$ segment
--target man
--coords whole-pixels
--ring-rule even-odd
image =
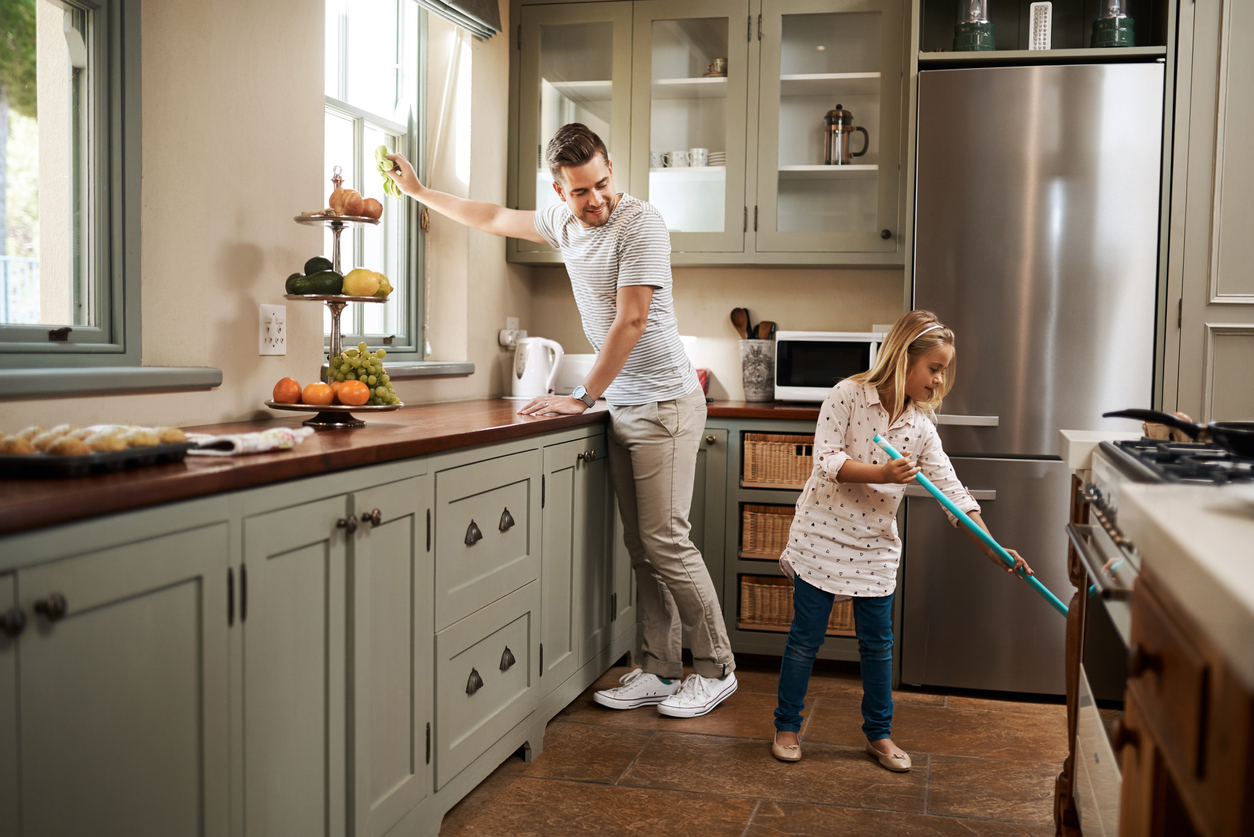
[[[643,666],[622,677],[620,687],[595,693],[597,703],[624,710],[654,704],[663,715],[693,717],[707,713],[736,690],[735,666],[715,590],[701,555],[689,539],[689,515],[698,448],[706,417],[704,396],[678,335],[671,294],[670,245],[666,224],[653,206],[615,190],[612,163],[602,139],[581,123],[563,126],[548,144],[546,158],[560,203],[541,211],[521,211],[435,192],[419,183],[410,164],[400,155],[389,156],[397,166],[390,174],[401,191],[455,221],[491,234],[547,243],[562,250],[587,338],[598,352],[594,367],[572,396],[537,397],[519,411],[522,415],[581,414],[604,395],[610,406],[610,467],[633,567],[637,575],[643,627]],[[681,630],[687,631],[692,647],[695,673],[682,682]]]

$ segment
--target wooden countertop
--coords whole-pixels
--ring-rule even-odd
[[[189,456],[182,462],[76,478],[0,479],[0,536],[97,516],[304,477],[604,422],[609,412],[603,401],[582,416],[526,417],[517,415],[518,401],[476,400],[405,407],[395,412],[369,415],[366,427],[316,432],[290,451],[232,457]],[[774,403],[714,402],[708,405],[710,417],[817,420],[818,408]],[[216,435],[253,432],[276,426],[299,427],[305,415],[284,415],[265,420],[190,427],[185,430]]]

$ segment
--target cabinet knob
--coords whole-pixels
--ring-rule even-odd
[[[709,445],[713,445],[716,443],[717,439],[716,435],[710,434],[705,437],[705,442]]]
[[[892,234],[889,229],[882,229],[880,232],[880,237],[885,240],[891,238]]]
[[[59,620],[65,616],[68,607],[66,599],[62,594],[55,593],[42,600],[37,601],[34,606],[35,612],[43,616],[50,621],[55,621]]]
[[[581,453],[577,454],[577,461],[586,463],[594,461],[597,455],[595,451],[586,451]]]
[[[482,679],[476,669],[473,668],[469,676],[466,688],[466,693],[471,696],[478,691],[484,684]]]
[[[506,506],[503,511],[499,522],[498,529],[502,533],[507,531],[517,524]]]
[[[506,646],[504,650],[501,658],[499,667],[501,672],[507,672],[517,661],[508,646]]]
[[[19,608],[15,607],[0,615],[0,630],[10,637],[15,637],[22,633],[26,624],[26,614]]]
[[[1163,663],[1161,655],[1148,652],[1142,644],[1137,643],[1130,655],[1128,665],[1128,677],[1133,678],[1138,677],[1148,671],[1152,671],[1161,676],[1163,668]]]
[[[369,523],[373,526],[379,526],[383,522],[383,518],[381,512],[378,508],[376,508],[367,513],[363,512],[361,516],[362,523]]]
[[[471,546],[483,539],[483,533],[472,518],[467,529],[464,541],[465,545]]]
[[[337,528],[346,530],[350,534],[355,533],[358,527],[358,522],[356,517],[350,517],[346,519],[338,519],[336,523]]]
[[[1111,738],[1111,742],[1112,748],[1117,756],[1126,746],[1132,746],[1139,749],[1140,739],[1140,734],[1137,730],[1126,725],[1124,719],[1119,719],[1116,723]]]

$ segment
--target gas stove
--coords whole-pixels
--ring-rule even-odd
[[[1134,482],[1172,482],[1196,484],[1254,483],[1254,459],[1239,457],[1214,444],[1161,441],[1144,438],[1140,440],[1102,443],[1101,448],[1113,448],[1110,454],[1124,464],[1123,472]]]

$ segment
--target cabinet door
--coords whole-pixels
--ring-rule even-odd
[[[18,755],[17,676],[17,656],[16,641],[20,633],[15,622],[11,629],[15,633],[0,630],[0,833],[11,835],[20,834],[18,816],[19,783],[18,774]],[[12,574],[0,575],[0,615],[12,613],[16,605],[14,578]]]
[[[241,612],[244,654],[245,831],[254,837],[301,837],[346,835],[346,720],[347,530],[336,525],[347,518],[347,498],[339,496],[248,518],[244,521],[244,564],[241,568]]]
[[[902,76],[905,60],[902,0],[763,0],[757,205],[754,223],[757,251],[895,253],[898,249],[902,100]],[[825,164],[826,114],[838,107],[853,114],[847,164]]]
[[[747,80],[749,15],[746,0],[648,0],[635,3],[633,32],[632,139],[632,195],[653,204],[666,220],[674,252],[743,252],[747,217],[745,196]]]
[[[692,526],[691,540],[701,552],[721,601],[724,596],[723,588],[724,584],[727,474],[726,467],[728,430],[706,427],[698,454],[690,519]]]
[[[631,2],[522,6],[521,14],[518,103],[518,139],[515,159],[516,187],[515,209],[540,209],[560,202],[544,158],[547,144],[561,126],[575,121],[587,125],[607,144],[614,167],[614,176],[620,190],[625,190],[630,182]],[[548,245],[518,239],[513,243],[518,253],[550,254],[552,261],[560,261],[560,254]]]
[[[29,622],[17,643],[20,719],[21,825],[14,833],[29,835],[225,835],[227,828],[228,786],[228,608],[229,524],[220,523],[18,570],[16,577],[19,600]]]
[[[350,759],[357,837],[377,837],[385,833],[424,798],[430,785],[430,735],[433,657],[433,562],[428,535],[429,509],[426,478],[418,477],[353,494],[353,508],[359,522],[352,549],[352,636],[353,752]]]

